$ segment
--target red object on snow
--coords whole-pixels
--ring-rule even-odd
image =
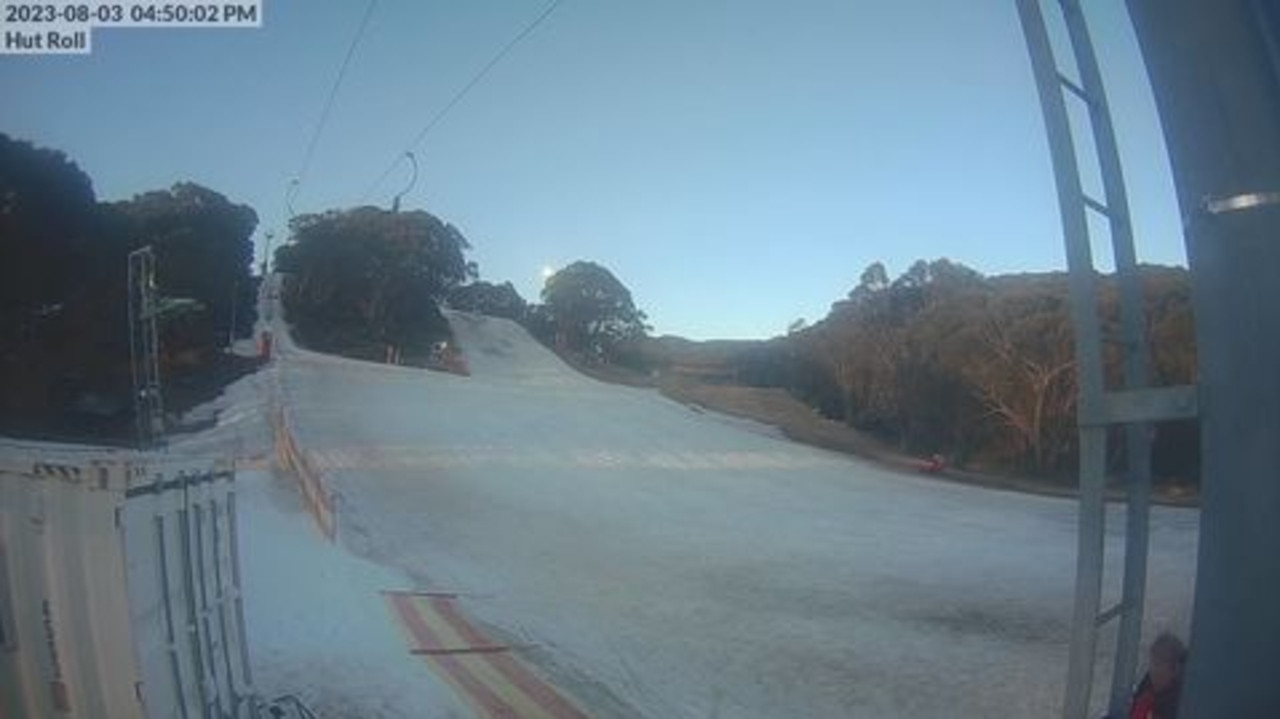
[[[946,462],[944,457],[939,454],[935,454],[924,462],[921,466],[921,471],[932,474],[941,472],[946,469]]]
[[[272,345],[272,332],[264,330],[260,335],[259,340],[259,356],[260,360],[267,361],[271,359]]]

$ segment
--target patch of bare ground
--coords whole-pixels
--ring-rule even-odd
[[[662,381],[656,386],[665,396],[685,404],[757,421],[778,427],[786,436],[794,441],[863,458],[894,470],[913,473],[921,476],[993,488],[1052,496],[1075,497],[1077,488],[1055,483],[1051,480],[1001,475],[951,467],[939,472],[924,473],[925,458],[908,456],[890,445],[844,424],[826,418],[781,389],[706,384],[683,381]],[[1183,488],[1157,487],[1153,492],[1153,501],[1171,506],[1198,506],[1198,495]],[[1110,501],[1122,501],[1125,495],[1118,487],[1108,491]]]
[[[615,366],[585,364],[574,357],[557,352],[574,369],[599,381],[636,387],[654,387],[666,397],[697,410],[707,410],[752,420],[777,427],[792,441],[869,460],[889,469],[944,481],[1050,496],[1073,497],[1078,495],[1076,488],[1047,479],[1004,475],[950,466],[939,472],[924,472],[925,458],[907,455],[893,446],[843,423],[826,418],[782,389],[704,383],[682,378],[659,377]],[[1194,488],[1159,486],[1153,489],[1153,502],[1173,506],[1199,506],[1199,498]],[[1117,485],[1108,489],[1109,501],[1123,501],[1126,495]]]

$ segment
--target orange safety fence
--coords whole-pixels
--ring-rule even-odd
[[[298,481],[303,499],[322,534],[331,541],[335,541],[337,534],[337,518],[334,495],[321,474],[313,465],[298,444],[284,407],[276,407],[272,413],[272,423],[275,439],[277,461],[280,467],[294,476]]]

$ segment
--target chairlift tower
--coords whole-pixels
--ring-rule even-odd
[[[153,449],[163,441],[164,429],[164,418],[159,367],[159,346],[157,328],[157,307],[154,254],[148,245],[130,253],[128,257],[128,299],[130,344],[137,444],[140,449]]]

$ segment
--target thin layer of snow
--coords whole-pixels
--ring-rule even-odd
[[[513,321],[453,310],[444,310],[456,340],[463,349],[472,376],[488,383],[523,384],[545,386],[590,386],[598,382],[571,370],[548,349],[530,339],[524,329]]]
[[[666,400],[651,391],[607,385],[576,375],[509,321],[453,314],[450,319],[473,372],[470,378],[297,354],[285,360],[280,378],[302,441],[339,489],[339,533],[344,544],[425,584],[469,593],[463,605],[498,633],[533,645],[528,657],[601,717],[789,717],[1050,715],[1061,701],[1074,579],[1075,502],[961,486],[890,472],[852,458],[785,442]],[[1191,604],[1198,519],[1196,511],[1161,508],[1153,513],[1147,635],[1165,627],[1185,632]],[[1122,514],[1114,512],[1109,532],[1113,541],[1120,537]],[[1109,577],[1118,578],[1118,551],[1108,556]]]
[[[414,588],[413,580],[404,573],[373,564],[321,539],[290,480],[259,470],[246,470],[242,461],[235,486],[246,629],[255,689],[263,700],[287,694],[297,695],[323,719],[354,717],[377,719],[461,719],[471,716],[453,692],[420,659],[410,654],[408,641],[394,621],[380,593],[384,590]],[[197,433],[172,436],[164,450],[153,453],[81,445],[0,438],[0,470],[29,472],[36,462],[81,465],[93,461],[143,462],[155,468],[181,467],[188,458],[245,458],[269,454],[273,443],[266,413],[273,370],[242,378],[199,412],[217,412],[217,425]]]
[[[277,369],[272,367],[247,376],[233,383],[217,398],[188,412],[182,419],[184,423],[192,423],[202,419],[212,420],[213,425],[196,432],[172,434],[167,439],[162,453],[182,455],[213,455],[230,456],[241,459],[269,455],[273,449],[273,437],[268,414],[271,391]]]
[[[269,453],[268,397],[276,391],[290,404],[300,438],[339,489],[340,546],[322,541],[287,480],[241,468],[238,491],[248,637],[257,686],[265,696],[296,692],[325,717],[468,717],[453,694],[412,655],[377,592],[412,586],[462,590],[464,607],[497,634],[533,646],[524,655],[600,717],[789,717],[1050,715],[1061,701],[1074,574],[1075,502],[960,486],[888,472],[854,459],[781,441],[761,426],[694,411],[647,391],[602,384],[574,373],[511,322],[450,313],[474,376],[469,378],[334,358],[295,348],[278,322],[275,327],[280,363],[236,383],[208,408],[219,411],[216,427],[172,438],[166,454],[253,457]],[[1185,632],[1191,604],[1198,512],[1163,508],[1154,512],[1146,634],[1167,628]],[[5,442],[0,457],[23,467],[35,459],[133,455],[68,445]],[[1108,525],[1114,550],[1123,528],[1119,508]],[[1119,551],[1108,553],[1110,585],[1118,577]]]
[[[375,565],[321,540],[289,481],[261,471],[240,471],[236,479],[247,634],[256,689],[265,699],[295,693],[323,719],[343,717],[452,719],[470,716],[448,687],[439,680],[421,660],[408,654],[408,643],[379,595],[382,590],[412,588],[411,580],[402,573]]]

